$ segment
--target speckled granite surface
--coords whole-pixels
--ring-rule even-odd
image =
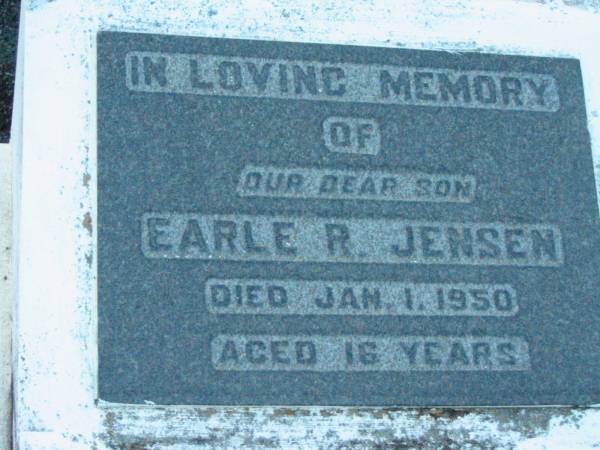
[[[17,38],[18,30],[18,15],[20,0],[3,0],[0,4],[0,143],[7,143],[10,137],[10,126],[12,110],[12,104],[14,80]]]
[[[100,399],[120,403],[280,405],[472,405],[577,404],[598,402],[600,310],[594,301],[600,284],[599,219],[580,68],[577,60],[358,47],[114,33],[99,36],[98,246]]]

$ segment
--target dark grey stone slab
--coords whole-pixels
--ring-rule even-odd
[[[325,45],[113,33],[100,33],[98,40],[98,242],[99,398],[124,403],[272,405],[481,405],[580,404],[600,401],[599,217],[580,68],[576,60]]]
[[[20,1],[16,0],[4,0],[0,5],[0,143],[8,143],[10,139],[10,130],[13,105],[13,98],[15,75],[16,51],[17,47]]]

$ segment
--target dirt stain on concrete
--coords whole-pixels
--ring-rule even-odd
[[[86,212],[84,215],[82,223],[83,227],[87,230],[90,236],[93,234],[93,226],[92,217],[90,212]]]

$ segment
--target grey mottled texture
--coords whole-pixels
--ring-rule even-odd
[[[16,55],[18,28],[18,16],[20,0],[2,0],[0,3],[0,142],[5,143],[9,141],[12,110]]]
[[[104,33],[99,38],[98,250],[100,398],[111,402],[183,404],[368,405],[499,405],[591,403],[599,399],[600,310],[597,305],[600,257],[599,220],[579,64],[576,60],[264,42]],[[509,111],[502,108],[446,108],[439,105],[332,102],[324,100],[237,97],[133,91],[126,86],[126,54],[147,51],[178,54],[215,54],[228,56],[384,65],[506,73],[535,73],[551,76],[558,84],[560,107],[557,111]],[[311,318],[232,315],[214,317],[207,312],[203,284],[210,277],[355,281],[509,283],[517,290],[521,306],[516,317],[325,317]],[[554,264],[519,268],[501,258],[497,268],[462,264],[471,247],[453,261],[441,260],[429,241],[435,227],[420,229],[420,258],[391,261],[389,254],[379,261],[362,258],[394,248],[377,249],[383,228],[373,227],[372,249],[364,236],[359,247],[342,246],[337,260],[334,245],[324,247],[330,258],[293,260],[293,249],[309,242],[275,230],[274,245],[248,238],[247,229],[231,220],[218,220],[221,234],[228,227],[232,242],[211,238],[205,250],[194,233],[194,245],[203,259],[177,258],[190,239],[166,243],[170,214],[236,215],[274,217],[318,217],[305,223],[330,222],[339,239],[344,221],[383,220],[399,224],[409,221],[444,223],[502,223],[512,229],[488,227],[488,240],[502,229],[506,257],[519,261],[528,245],[516,237],[526,224],[550,224],[563,239],[546,240],[543,249]],[[531,371],[490,371],[485,364],[468,371],[363,372],[269,371],[217,371],[211,360],[210,339],[223,335],[376,336],[391,344],[401,336],[478,337],[486,356],[510,362],[509,349],[484,350],[489,337],[515,337],[528,344]],[[237,195],[239,175],[246,164],[457,174],[468,173],[478,181],[474,200],[467,204],[336,199],[243,198]],[[322,140],[322,122],[329,116],[375,117],[382,131],[381,151],[376,155],[329,153]],[[427,365],[435,365],[441,353],[450,352],[449,360],[469,358],[468,364],[478,366],[478,358],[432,344],[421,348]],[[495,251],[480,235],[475,257],[487,257]],[[156,259],[142,247],[147,244],[164,257]],[[271,358],[284,361],[279,343]],[[407,237],[396,247],[396,254],[410,245]],[[268,259],[269,252],[285,252],[287,257]],[[422,265],[426,256],[438,264]],[[147,225],[153,214],[160,221]]]

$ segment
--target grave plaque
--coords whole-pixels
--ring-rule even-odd
[[[580,66],[576,59],[550,58],[104,32],[98,35],[98,222],[99,397],[107,402],[127,403],[255,405],[502,405],[588,403],[600,401],[600,223]]]

